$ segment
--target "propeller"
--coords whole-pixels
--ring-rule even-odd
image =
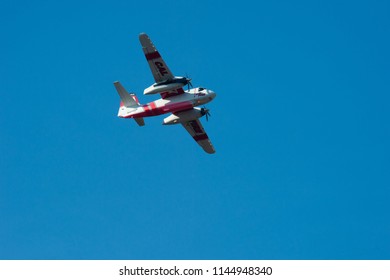
[[[186,76],[186,83],[187,81],[188,90],[193,87],[192,83],[191,82],[192,79],[187,75]]]
[[[212,115],[208,112],[211,111],[205,107],[201,108],[201,113],[203,117],[205,114],[206,118],[206,121],[208,121],[209,116],[210,116]]]

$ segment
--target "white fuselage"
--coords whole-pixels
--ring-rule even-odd
[[[139,118],[159,115],[168,113],[173,112],[178,112],[192,109],[193,107],[202,105],[207,103],[214,99],[216,95],[214,91],[203,88],[194,88],[184,92],[184,93],[176,96],[172,96],[164,99],[162,98],[146,104],[145,105],[141,105],[135,108],[127,107],[122,106],[119,110],[118,116],[124,118]]]

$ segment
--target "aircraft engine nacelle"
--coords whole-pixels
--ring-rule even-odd
[[[172,114],[164,119],[163,121],[163,125],[170,125],[174,124],[183,123],[192,120],[197,119],[205,115],[204,110],[205,109],[198,108],[196,107],[191,110],[186,111]]]
[[[169,91],[173,90],[178,89],[184,86],[184,84],[180,83],[172,83],[170,84],[158,85],[154,84],[144,90],[144,95],[154,94],[162,92]]]
[[[168,80],[154,84],[144,90],[144,95],[154,94],[177,89],[181,88],[186,85],[188,84],[192,85],[189,78],[181,77],[175,77],[172,79]]]

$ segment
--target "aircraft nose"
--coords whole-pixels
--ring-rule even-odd
[[[214,91],[210,90],[209,89],[209,94],[212,99],[214,99],[216,97],[216,93]]]

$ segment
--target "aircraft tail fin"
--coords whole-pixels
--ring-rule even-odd
[[[119,95],[121,100],[119,109],[118,114],[119,117],[122,117],[131,112],[137,109],[140,105],[138,99],[134,93],[129,94],[119,81],[117,81],[113,83]],[[143,118],[134,118],[134,119],[140,127],[145,125]]]
[[[138,107],[139,105],[139,103],[135,101],[135,99],[131,96],[135,94],[132,94],[132,95],[128,93],[124,87],[123,87],[119,81],[113,82],[122,102],[125,107]]]

